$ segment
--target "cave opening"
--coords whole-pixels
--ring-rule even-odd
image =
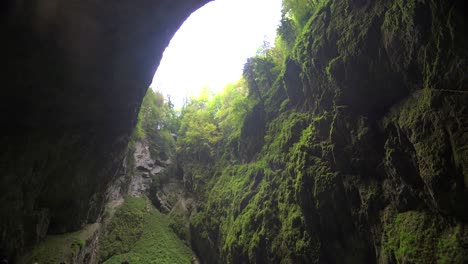
[[[219,155],[215,148],[224,149],[226,139],[238,140],[243,120],[259,99],[251,96],[245,70],[250,59],[256,57],[261,63],[264,74],[258,79],[268,79],[268,85],[272,85],[273,56],[268,53],[275,45],[276,35],[282,16],[282,0],[240,0],[218,0],[209,3],[192,13],[175,34],[165,51],[152,83],[143,100],[135,129],[130,140],[125,165],[128,169],[122,176],[122,182],[128,181],[125,195],[118,195],[108,201],[108,225],[104,227],[104,234],[100,239],[99,261],[106,263],[132,261],[139,258],[148,261],[166,259],[171,263],[185,263],[190,261],[211,263],[209,253],[200,251],[199,245],[192,244],[192,238],[202,233],[190,230],[191,220],[206,201],[198,198],[213,172],[207,170],[205,175],[197,175],[192,166],[212,167]],[[136,246],[126,252],[120,248],[135,242]],[[130,232],[140,232],[141,236],[137,240],[131,237]],[[166,237],[157,237],[160,232],[167,233]],[[277,67],[283,62],[278,56]],[[137,213],[144,208],[143,216]],[[117,236],[120,240],[114,243]]]
[[[165,95],[169,95],[176,107],[180,107],[190,97],[198,95],[204,87],[214,93],[218,92],[226,85],[237,81],[241,78],[243,66],[247,59],[253,56],[265,45],[274,45],[277,29],[281,18],[282,0],[258,0],[250,1],[217,0],[208,3],[191,14],[175,34],[164,53],[151,85],[154,91],[158,91]]]
[[[89,1],[35,1],[7,0],[0,28],[9,35],[0,44],[6,62],[2,103],[2,119],[0,191],[0,263],[319,263],[468,263],[467,117],[467,37],[463,1],[442,1],[282,0],[281,18],[275,39],[258,34],[258,40],[243,60],[237,53],[251,39],[246,30],[268,20],[262,18],[272,1],[260,0],[258,10],[251,3],[237,10],[227,5],[228,12],[208,19],[202,30],[212,26],[217,30],[205,33],[189,29],[190,36],[168,46],[189,46],[183,50],[167,51],[166,62],[162,62],[151,89],[147,87],[170,39],[186,18],[208,0],[180,1],[167,0],[151,1]],[[225,19],[238,27],[241,21],[250,26],[238,35],[220,20]],[[223,55],[234,55],[240,62],[234,62]]]

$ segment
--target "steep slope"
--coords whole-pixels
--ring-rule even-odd
[[[238,148],[231,145],[213,162],[205,166],[206,197],[191,223],[194,248],[206,263],[462,263],[468,262],[468,212],[466,203],[468,196],[468,140],[467,41],[462,1],[369,1],[331,0],[322,2],[300,34],[290,57],[286,60],[284,69],[267,91],[262,91],[255,76],[245,76],[255,85],[257,102],[244,120]],[[186,164],[184,173],[200,175],[200,170],[194,171]]]
[[[119,264],[125,261],[132,263],[166,263],[170,264],[185,263],[192,263],[192,253],[188,246],[183,243],[177,236],[169,226],[170,220],[168,216],[162,214],[154,208],[150,201],[145,197],[136,197],[126,196],[124,205],[117,210],[113,219],[109,225],[109,232],[103,236],[100,249],[102,263],[110,264],[114,263]]]

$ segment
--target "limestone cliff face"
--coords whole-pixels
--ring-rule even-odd
[[[176,175],[173,162],[175,158],[172,152],[163,154],[164,158],[154,156],[153,146],[151,136],[140,139],[132,139],[119,178],[108,191],[108,200],[102,221],[98,245],[95,250],[97,258],[92,261],[82,263],[100,263],[109,261],[113,263],[120,255],[131,254],[126,256],[120,261],[137,261],[129,256],[135,252],[144,252],[148,254],[138,255],[137,259],[141,262],[145,263],[154,259],[167,261],[167,255],[176,255],[179,249],[183,248],[187,249],[185,242],[189,241],[188,232],[188,221],[193,205],[193,198],[186,192],[181,178]],[[143,213],[131,205],[132,201],[143,201],[144,207]],[[145,215],[155,210],[155,206],[158,210],[156,220],[149,221]],[[158,239],[163,239],[170,235],[172,238],[161,245]],[[152,237],[151,241],[145,238],[145,234],[154,234],[159,237]],[[189,257],[196,259],[189,250]],[[172,246],[176,248],[167,249]]]
[[[138,197],[148,194],[153,178],[152,180],[153,175],[160,173],[164,168],[165,164],[160,164],[163,162],[158,162],[159,164],[164,166],[158,166],[156,161],[152,159],[150,155],[149,146],[145,140],[135,142],[135,148],[134,152],[129,154],[133,155],[134,163],[134,172],[131,178],[131,182],[129,188],[129,194],[133,196]]]
[[[264,148],[248,149],[250,159],[233,167],[215,183],[200,219],[192,223],[195,250],[209,263],[468,263],[468,184],[468,95],[466,18],[463,1],[381,1],[327,0],[305,27],[283,72],[272,87],[265,104],[254,109],[266,122],[246,119],[244,126],[263,135],[245,131],[243,140],[264,138]]]
[[[206,2],[197,0],[191,1],[60,1],[30,1],[8,0],[0,4],[0,28],[2,35],[0,50],[2,61],[1,76],[3,89],[0,101],[1,144],[0,205],[0,258],[11,259],[25,248],[37,243],[48,233],[58,233],[76,230],[96,220],[101,212],[105,199],[105,191],[116,173],[123,159],[129,135],[135,123],[139,106],[165,48],[174,33],[188,15]]]
[[[138,197],[147,196],[158,210],[165,214],[182,214],[187,217],[190,216],[191,210],[195,201],[190,193],[188,192],[189,188],[177,168],[176,158],[176,154],[170,154],[167,160],[164,160],[151,157],[149,139],[144,139],[135,141],[134,148],[128,154],[133,155],[134,161],[134,165],[128,190],[128,194],[134,197]]]

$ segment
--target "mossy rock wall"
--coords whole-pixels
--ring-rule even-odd
[[[192,240],[195,251],[208,263],[468,263],[467,251],[468,145],[467,37],[464,31],[466,23],[462,1],[375,1],[325,0],[306,25],[285,65],[285,69],[271,89],[261,114],[266,121],[262,149],[245,161],[221,160],[214,168],[206,201],[191,222]]]

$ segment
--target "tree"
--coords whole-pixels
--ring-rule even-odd
[[[277,73],[276,65],[270,53],[267,53],[263,55],[258,55],[254,57],[248,59],[244,66],[243,75],[246,81],[249,90],[249,94],[262,103],[264,99],[263,97],[267,90],[271,88],[276,77]]]
[[[175,149],[175,142],[171,134],[177,131],[179,126],[177,114],[173,107],[173,105],[170,101],[170,98],[166,101],[160,92],[155,92],[150,88],[149,88],[143,100],[138,117],[138,121],[133,136],[134,140],[138,140],[147,139],[150,147],[151,156],[156,159],[168,159],[173,153]]]
[[[197,98],[192,98],[182,110],[179,133],[178,140],[178,149],[180,153],[183,153],[183,158],[187,160],[209,161],[215,157],[215,146],[220,138],[220,133],[214,118],[213,107],[209,107],[210,98],[208,92],[204,92]]]

